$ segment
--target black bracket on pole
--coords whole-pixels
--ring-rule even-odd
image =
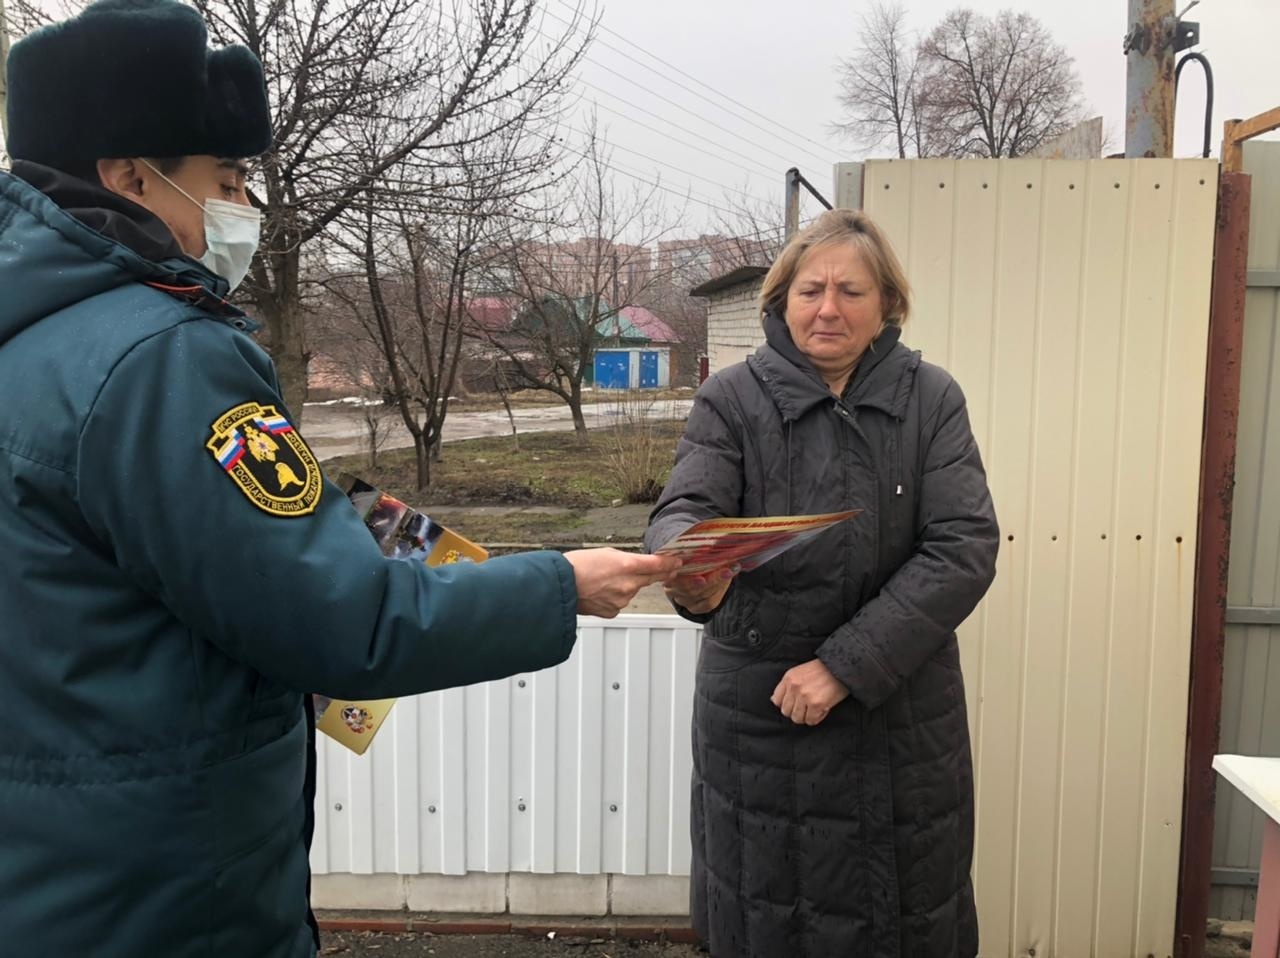
[[[1174,38],[1174,52],[1180,52],[1200,44],[1200,22],[1180,20],[1177,25],[1177,29]]]

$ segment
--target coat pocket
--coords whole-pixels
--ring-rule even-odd
[[[283,956],[301,953],[298,936],[305,930],[305,889],[308,867],[302,832],[305,813],[303,782],[306,742],[305,727],[302,721],[274,741],[208,770],[216,794],[214,807],[225,810],[214,835],[213,894],[209,925],[215,954]]]
[[[766,637],[761,629],[753,625],[724,635],[705,635],[702,642],[697,670],[704,673],[717,673],[732,672],[757,661],[776,644],[776,636],[772,638]]]
[[[301,834],[304,811],[300,797],[290,815],[275,829],[249,848],[240,850],[234,857],[219,864],[215,869],[211,936],[216,954],[288,956],[299,954],[309,935],[305,926],[306,903],[304,893],[308,872],[308,865]]]

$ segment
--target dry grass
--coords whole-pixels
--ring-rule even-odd
[[[587,432],[585,439],[571,432],[521,434],[517,452],[510,436],[470,440],[444,445],[442,462],[433,463],[430,489],[419,493],[415,487],[415,469],[412,449],[392,450],[380,454],[378,470],[368,470],[366,456],[341,457],[326,463],[327,472],[350,471],[414,506],[474,505],[561,506],[579,509],[610,505],[616,499],[627,499],[626,490],[611,459],[619,444],[647,444],[652,447],[659,486],[668,475],[683,423],[667,422],[619,426]]]
[[[622,498],[628,503],[649,503],[657,501],[671,467],[670,420],[654,419],[651,414],[660,399],[647,391],[628,390],[616,394],[610,404],[615,414],[613,427],[606,431],[609,437],[608,462],[613,477],[619,486]]]

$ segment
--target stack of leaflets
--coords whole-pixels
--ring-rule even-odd
[[[681,575],[691,575],[731,567],[743,572],[754,569],[798,544],[808,540],[839,522],[857,515],[862,511],[856,509],[836,513],[795,516],[720,518],[698,522],[657,550],[657,554],[678,556],[683,560],[680,570]]]
[[[489,555],[484,549],[360,479],[345,473],[338,477],[337,483],[357,510],[386,556],[436,566],[466,561],[482,563]],[[386,718],[396,699],[349,701],[328,698],[318,694],[313,696],[317,729],[358,754],[364,754]]]

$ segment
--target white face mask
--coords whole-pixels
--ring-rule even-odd
[[[261,212],[256,208],[211,198],[202,204],[144,159],[144,163],[185,197],[202,209],[207,250],[198,260],[210,270],[228,281],[231,290],[236,290],[247,274],[260,241]]]

